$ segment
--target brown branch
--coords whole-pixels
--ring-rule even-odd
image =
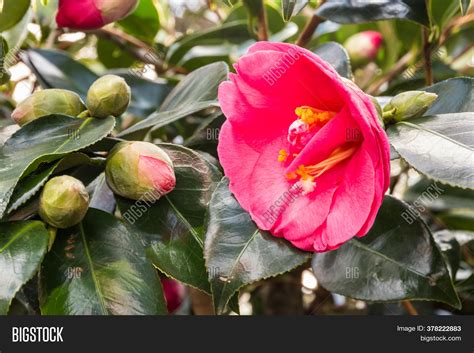
[[[417,54],[411,51],[400,58],[400,59],[390,71],[385,75],[371,85],[367,90],[367,94],[375,95],[379,90],[382,85],[390,81],[394,78],[402,73],[406,69],[407,69],[410,62]],[[468,15],[458,18],[452,21],[446,28],[441,35],[436,49],[442,46],[446,41],[453,30],[471,22],[474,21],[474,14],[468,14]],[[430,48],[430,53],[434,51],[433,47]],[[430,58],[431,60],[431,53]]]
[[[324,19],[314,14],[305,26],[302,32],[298,38],[296,42],[297,46],[305,47],[309,42],[320,23],[324,21]],[[327,0],[321,0],[321,1],[319,5],[320,6]]]
[[[382,85],[390,81],[394,78],[402,73],[408,66],[410,62],[414,57],[414,53],[410,51],[405,54],[393,67],[387,74],[382,77],[368,88],[367,91],[368,94],[373,95],[377,93]]]
[[[430,31],[425,27],[424,26],[422,30],[423,44],[423,52],[424,64],[426,85],[430,87],[433,83],[433,79],[432,58],[432,45],[430,42],[430,37],[429,39]]]
[[[405,309],[409,315],[415,316],[419,315],[418,312],[411,302],[409,300],[405,300],[401,302]]]
[[[214,315],[214,310],[212,301],[212,297],[205,293],[193,288],[190,288],[190,296],[194,315]]]
[[[266,10],[262,0],[262,8],[259,14],[257,19],[258,23],[257,37],[259,41],[267,41],[268,39],[268,28]]]

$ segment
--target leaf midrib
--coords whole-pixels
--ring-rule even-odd
[[[107,315],[108,313],[105,302],[104,301],[104,297],[101,289],[100,284],[95,274],[95,270],[88,246],[82,222],[79,225],[81,236],[87,261],[91,270],[91,275],[97,295],[98,295],[99,303],[101,310],[102,314]]]
[[[24,226],[18,230],[16,234],[0,249],[0,253],[2,253],[12,244],[22,235],[32,228],[36,226],[36,223],[33,222]]]
[[[202,240],[194,229],[194,228],[184,216],[177,208],[169,198],[166,194],[165,198],[171,207],[178,217],[185,225],[189,230],[194,238],[201,248],[203,248],[204,244]]]
[[[449,141],[460,146],[469,150],[474,151],[474,149],[473,149],[466,145],[445,135],[439,133],[435,131],[428,128],[424,127],[423,126],[408,122],[402,122],[397,124],[398,125],[404,125],[435,135],[441,138]]]
[[[257,228],[253,233],[252,235],[247,241],[244,245],[233,264],[230,273],[228,274],[228,278],[231,279],[238,264],[243,255],[250,244],[260,232],[261,231]],[[222,287],[221,293],[220,298],[221,296],[221,301],[226,288],[228,284],[227,280]],[[226,305],[228,301],[227,302],[223,304]],[[229,299],[230,301],[230,296]]]

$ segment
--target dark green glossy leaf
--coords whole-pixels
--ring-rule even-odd
[[[184,147],[167,144],[158,145],[165,149],[173,161],[176,177],[176,188],[170,193],[154,203],[143,200],[137,202],[117,197],[117,202],[123,217],[130,227],[130,231],[140,236],[154,265],[166,275],[210,294],[209,284],[204,263],[203,250],[203,225],[207,206],[214,190],[222,175],[218,169],[199,154]]]
[[[320,284],[329,291],[354,298],[371,301],[428,300],[432,300],[444,302],[456,308],[460,308],[461,304],[455,291],[445,263],[443,257],[434,240],[429,229],[421,219],[410,218],[412,223],[408,223],[405,219],[409,209],[408,205],[390,196],[386,196],[377,217],[374,225],[368,234],[361,238],[352,240],[333,251],[315,254],[313,260],[313,270]]]
[[[198,45],[222,45],[230,43],[239,44],[247,40],[252,39],[252,36],[249,34],[246,21],[237,21],[224,24],[224,25],[191,35],[183,37],[182,39],[173,44],[170,48],[167,56],[167,60],[174,65],[178,64],[189,50]]]
[[[220,129],[225,120],[225,116],[219,111],[219,112],[215,114],[204,120],[202,124],[196,129],[194,133],[190,138],[186,140],[185,145],[190,148],[200,150],[208,153],[217,158],[217,148]]]
[[[14,222],[0,223],[0,315],[6,315],[12,300],[17,292],[26,282],[32,278],[39,268],[41,262],[47,250],[49,235],[43,223],[38,221],[23,221],[21,222]]]
[[[90,195],[90,200],[89,207],[101,210],[105,212],[113,214],[116,205],[114,195],[112,191],[108,186],[106,182],[105,174],[102,173],[91,183],[86,187]]]
[[[212,290],[215,309],[217,313],[222,313],[231,299],[240,288],[254,282],[290,271],[310,259],[309,253],[303,252],[295,248],[283,239],[276,238],[266,232],[259,230],[246,211],[242,209],[228,188],[228,180],[226,177],[219,185],[214,193],[210,202],[204,252]]]
[[[18,183],[10,200],[7,212],[8,214],[14,211],[24,204],[36,194],[46,182],[53,172],[59,172],[81,165],[87,164],[94,165],[102,162],[90,158],[90,157],[82,153],[71,153],[60,160],[51,163],[43,169],[26,176]]]
[[[416,170],[432,179],[454,186],[474,189],[474,178],[472,164],[474,157],[474,113],[460,113],[456,114],[445,114],[412,119],[398,123],[388,128],[387,132],[392,145],[404,160]]]
[[[140,77],[142,76],[141,69],[135,68],[131,70],[112,70],[107,73],[123,77],[127,83],[132,89],[132,102],[128,109],[129,112],[140,117],[145,117],[157,110],[161,105],[169,93],[171,89],[169,85],[165,83],[159,83]]]
[[[202,110],[218,106],[217,97],[217,92],[219,84],[227,79],[228,71],[228,66],[224,63],[220,62],[205,66],[187,75],[171,92],[161,106],[159,111],[151,115],[146,119],[136,124],[119,134],[119,137],[130,139],[136,139],[142,137],[151,129],[157,129],[177,120]]]
[[[123,28],[125,31],[138,38],[152,42],[160,27],[158,12],[154,4],[153,0],[141,0],[134,12],[122,20],[118,22],[119,26]]]
[[[3,0],[3,8],[0,12],[0,33],[14,26],[21,20],[28,10],[30,6],[31,0]]]
[[[459,292],[462,292],[468,294],[469,296],[473,296],[474,290],[474,274],[472,275],[466,279],[457,283],[456,287]]]
[[[417,201],[419,205],[421,205],[435,211],[440,211],[455,208],[474,208],[474,190],[464,189],[442,184],[425,178],[424,178],[406,190],[404,196],[404,200],[411,203]]]
[[[428,110],[425,114],[426,116],[442,114],[468,112],[474,112],[474,78],[461,77],[459,78],[454,78],[443,81],[424,89],[425,91],[438,94],[438,98]]]
[[[328,0],[319,7],[316,13],[320,16],[339,23],[356,23],[371,22],[381,20],[398,19],[415,21],[426,26],[430,25],[425,2],[426,1],[416,0],[391,0],[365,1],[339,0]]]
[[[438,245],[451,269],[451,277],[456,279],[456,274],[459,268],[460,263],[461,259],[461,246],[462,246],[474,240],[474,232],[464,231],[446,230],[436,231],[433,235]]]
[[[71,152],[77,151],[90,145],[103,138],[111,132],[116,120],[112,117],[105,119],[80,119],[62,115],[50,115],[31,122],[24,126],[11,137],[0,149],[0,218],[3,216],[14,189],[19,180],[33,171],[42,163],[54,161]]]
[[[309,3],[309,0],[282,0],[281,2],[282,10],[282,14],[285,21],[289,21],[292,17],[294,15],[298,13]]]
[[[323,44],[314,50],[313,52],[332,65],[336,71],[342,76],[349,79],[353,78],[349,55],[344,47],[338,43],[334,42],[329,42]]]
[[[31,49],[21,55],[25,62],[35,74],[39,82],[43,88],[54,88],[67,89],[76,92],[84,99],[90,86],[98,77],[97,75],[81,63],[74,60],[66,53],[58,50]]]
[[[77,226],[59,231],[52,249],[45,259],[41,268],[40,289],[40,305],[42,314],[47,315],[144,315],[167,314],[166,306],[160,282],[156,272],[149,261],[139,240],[127,231],[125,226],[111,215],[97,209],[89,209],[85,219]]]

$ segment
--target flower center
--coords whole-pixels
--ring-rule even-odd
[[[297,157],[300,152],[315,134],[329,121],[334,117],[335,113],[326,111],[322,111],[308,106],[302,106],[295,109],[295,113],[298,118],[290,125],[288,133],[289,152],[283,149],[279,151],[278,157],[278,161],[282,163],[289,163]],[[335,149],[325,160],[313,165],[301,165],[294,171],[287,173],[286,176],[289,180],[293,180],[299,183],[303,191],[303,196],[315,190],[316,186],[315,179],[339,163],[351,157],[357,149],[357,145],[351,144],[346,144]]]

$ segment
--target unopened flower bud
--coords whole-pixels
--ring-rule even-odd
[[[344,46],[348,53],[351,60],[352,66],[357,67],[362,66],[375,59],[380,48],[382,44],[383,40],[381,33],[374,31],[364,31],[351,36],[345,41]]]
[[[40,197],[39,214],[42,219],[50,225],[60,229],[68,228],[77,224],[82,221],[87,211],[89,204],[89,196],[82,182],[70,176],[64,175],[65,176],[54,177],[46,183]]]
[[[383,114],[385,122],[396,122],[408,119],[419,117],[423,115],[434,102],[438,94],[421,91],[408,91],[400,94],[391,99],[391,100],[384,108],[384,112]]]
[[[97,29],[105,25],[122,19],[128,16],[137,6],[139,0],[59,0],[58,12],[56,17],[56,21],[59,27],[66,27],[76,29]]]
[[[35,92],[29,97],[18,105],[12,114],[12,119],[21,126],[40,117],[52,114],[63,114],[71,116],[76,116],[86,109],[79,95],[71,91],[60,89],[47,89]]]
[[[152,143],[142,142],[121,142],[112,149],[108,158],[105,172],[108,185],[115,193],[126,198],[137,200],[144,198],[148,201],[154,201],[173,190],[176,183],[175,175],[172,162],[168,155],[160,148]]]
[[[87,95],[87,107],[92,117],[100,118],[104,118],[111,115],[117,117],[124,113],[130,104],[131,98],[131,89],[123,78],[115,75],[105,75],[94,82],[90,88]]]

